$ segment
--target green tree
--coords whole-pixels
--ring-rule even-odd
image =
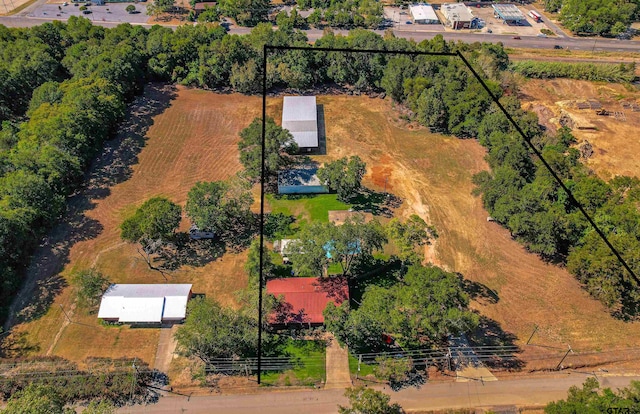
[[[152,266],[152,256],[162,244],[170,239],[179,225],[181,218],[181,207],[165,198],[157,197],[148,200],[139,207],[134,214],[125,220],[121,225],[121,238],[126,241],[134,243],[138,243],[142,246],[138,251],[147,263],[150,269],[159,270]]]
[[[87,308],[91,309],[98,305],[99,302],[102,295],[111,283],[102,273],[92,268],[80,271],[76,273],[72,276],[72,280],[77,290],[76,294],[78,305],[83,308]]]
[[[425,257],[416,252],[416,248],[429,244],[431,240],[438,237],[437,233],[434,227],[429,225],[421,218],[413,213],[405,223],[394,217],[387,225],[387,230],[389,237],[395,244],[399,251],[398,257],[404,262],[409,263],[415,263],[419,264]]]
[[[342,305],[339,309],[328,306],[324,313],[327,329],[332,331],[340,342],[348,345],[350,349],[366,352],[385,349],[381,339],[382,334],[393,335],[400,346],[404,349],[416,349],[439,343],[449,335],[472,331],[477,325],[479,316],[468,310],[469,299],[463,291],[457,276],[436,267],[425,267],[413,264],[408,270],[403,279],[391,287],[370,286],[366,289],[359,307],[350,311]]]
[[[260,277],[260,246],[259,239],[255,239],[251,244],[249,248],[245,269],[249,276],[249,284],[250,288],[258,289],[258,284]],[[263,283],[265,283],[269,278],[274,277],[275,265],[272,260],[271,253],[265,245],[263,248]]]
[[[64,401],[58,393],[52,387],[35,384],[30,384],[23,390],[12,395],[4,409],[0,411],[3,414],[68,414],[69,411],[64,410]]]
[[[126,12],[130,14],[134,13],[136,11],[136,7],[133,5],[128,5],[125,9]]]
[[[358,387],[348,388],[345,391],[345,396],[349,399],[350,407],[338,406],[339,414],[402,414],[403,411],[400,405],[396,403],[390,404],[391,397],[379,391],[361,386]]]
[[[229,308],[224,308],[214,300],[207,298],[197,298],[190,301],[187,308],[187,316],[184,323],[175,334],[179,351],[186,356],[195,356],[207,364],[216,358],[233,358],[255,356],[257,341],[256,333],[257,327],[257,322],[243,313]]]
[[[385,380],[392,384],[397,383],[401,383],[407,380],[409,372],[413,369],[413,360],[410,358],[396,358],[384,356],[379,356],[375,358],[376,364],[374,368],[374,373],[377,378]]]
[[[265,179],[269,180],[274,178],[279,170],[291,164],[292,160],[291,155],[297,153],[298,148],[291,134],[276,124],[272,118],[267,117],[266,121],[265,142]],[[261,175],[262,129],[262,122],[260,118],[255,118],[249,126],[240,132],[240,141],[238,145],[240,152],[240,160],[244,167],[248,176],[255,180],[259,179]]]
[[[366,170],[366,165],[359,156],[352,156],[348,159],[345,157],[332,162],[327,163],[322,167],[318,169],[317,175],[321,182],[332,190],[336,191],[340,200],[346,202],[357,195],[361,188],[361,182]]]
[[[116,406],[111,402],[106,400],[96,401],[94,400],[89,403],[86,408],[81,412],[84,414],[116,414]]]
[[[238,178],[227,181],[205,182],[197,182],[188,193],[185,211],[192,222],[202,230],[210,230],[220,237],[226,240],[233,240],[246,233],[246,228],[251,227],[253,220],[253,215],[250,209],[253,202],[250,186],[246,181]]]
[[[583,384],[582,388],[573,385],[569,390],[567,399],[549,403],[545,408],[545,414],[572,414],[576,413],[585,414],[596,414],[609,412],[612,407],[621,412],[626,412],[638,407],[640,403],[640,381],[632,381],[630,386],[617,391],[614,391],[609,388],[600,389],[600,383],[594,378],[588,378]]]

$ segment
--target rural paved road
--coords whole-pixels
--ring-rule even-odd
[[[423,386],[419,389],[413,388],[391,393],[392,401],[400,403],[405,410],[438,410],[452,408],[504,407],[542,405],[551,401],[566,398],[567,389],[573,385],[581,385],[588,375],[573,372],[563,377],[507,380],[494,382],[440,383],[432,383]],[[337,404],[347,404],[341,389],[310,391],[266,391],[257,394],[183,397],[164,397],[156,404],[147,406],[125,407],[118,410],[119,413],[152,413],[156,414],[183,413],[195,414],[202,413],[223,413],[227,414],[254,413],[266,414],[333,413],[337,412]],[[601,386],[615,389],[625,387],[633,380],[640,380],[640,376],[611,375],[606,377],[598,376]]]
[[[573,50],[615,51],[622,52],[640,52],[640,42],[613,39],[560,37],[556,38],[543,38],[535,36],[521,36],[521,39],[513,39],[511,35],[503,35],[484,33],[458,33],[446,32],[438,33],[421,28],[415,24],[410,27],[397,26],[393,30],[397,37],[412,38],[417,41],[433,38],[437,34],[442,34],[446,40],[456,40],[470,43],[479,41],[486,42],[500,42],[509,47],[521,47],[541,49],[550,49],[557,45]],[[29,12],[45,1],[40,0],[14,16],[0,16],[0,23],[8,27],[28,27],[37,25],[56,19],[28,17]],[[310,41],[314,41],[323,35],[323,30],[311,29],[306,31]],[[232,27],[229,33],[244,34],[249,32],[251,28]],[[121,22],[113,22],[93,21],[94,24],[109,27],[116,27]],[[336,33],[347,33],[347,31],[335,30]],[[374,31],[382,35],[384,31]],[[150,27],[151,25],[143,24],[143,26]]]

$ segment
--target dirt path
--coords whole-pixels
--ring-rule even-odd
[[[160,330],[156,355],[153,368],[167,374],[176,348],[177,342],[174,338],[174,334],[177,328],[177,325],[163,325]]]
[[[349,368],[348,355],[348,351],[347,347],[341,347],[340,345],[332,334],[327,335],[327,340],[329,344],[326,349],[326,376],[325,389],[341,388],[345,388],[352,385]]]

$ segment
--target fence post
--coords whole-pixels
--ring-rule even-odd
[[[358,364],[356,376],[356,379],[359,379],[359,375],[361,367],[362,358],[362,354],[359,354],[358,360]]]

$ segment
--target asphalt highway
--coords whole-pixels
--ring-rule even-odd
[[[398,26],[392,29],[396,36],[419,41],[432,38],[441,33],[447,41],[461,41],[466,43],[481,42],[502,42],[506,47],[540,49],[553,49],[556,44],[570,50],[581,50],[619,52],[640,52],[640,42],[627,40],[592,38],[577,38],[565,36],[561,31],[557,30],[559,36],[550,37],[526,36],[520,36],[520,39],[514,39],[512,35],[504,35],[484,33],[452,32],[439,32],[431,30],[426,26],[412,25],[405,27]],[[44,0],[40,0],[16,15],[10,16],[0,16],[0,23],[8,27],[30,27],[49,21],[57,20],[53,18],[38,18],[30,16],[32,10],[44,3]],[[306,33],[310,41],[314,41],[323,35],[323,31],[318,29],[308,29]],[[241,27],[230,27],[230,34],[245,34],[252,29]],[[121,22],[97,21],[93,24],[109,27],[116,27]],[[336,33],[348,33],[348,31],[340,30],[335,30]],[[384,31],[379,30],[374,32],[382,35]],[[150,27],[149,23],[141,25]]]

